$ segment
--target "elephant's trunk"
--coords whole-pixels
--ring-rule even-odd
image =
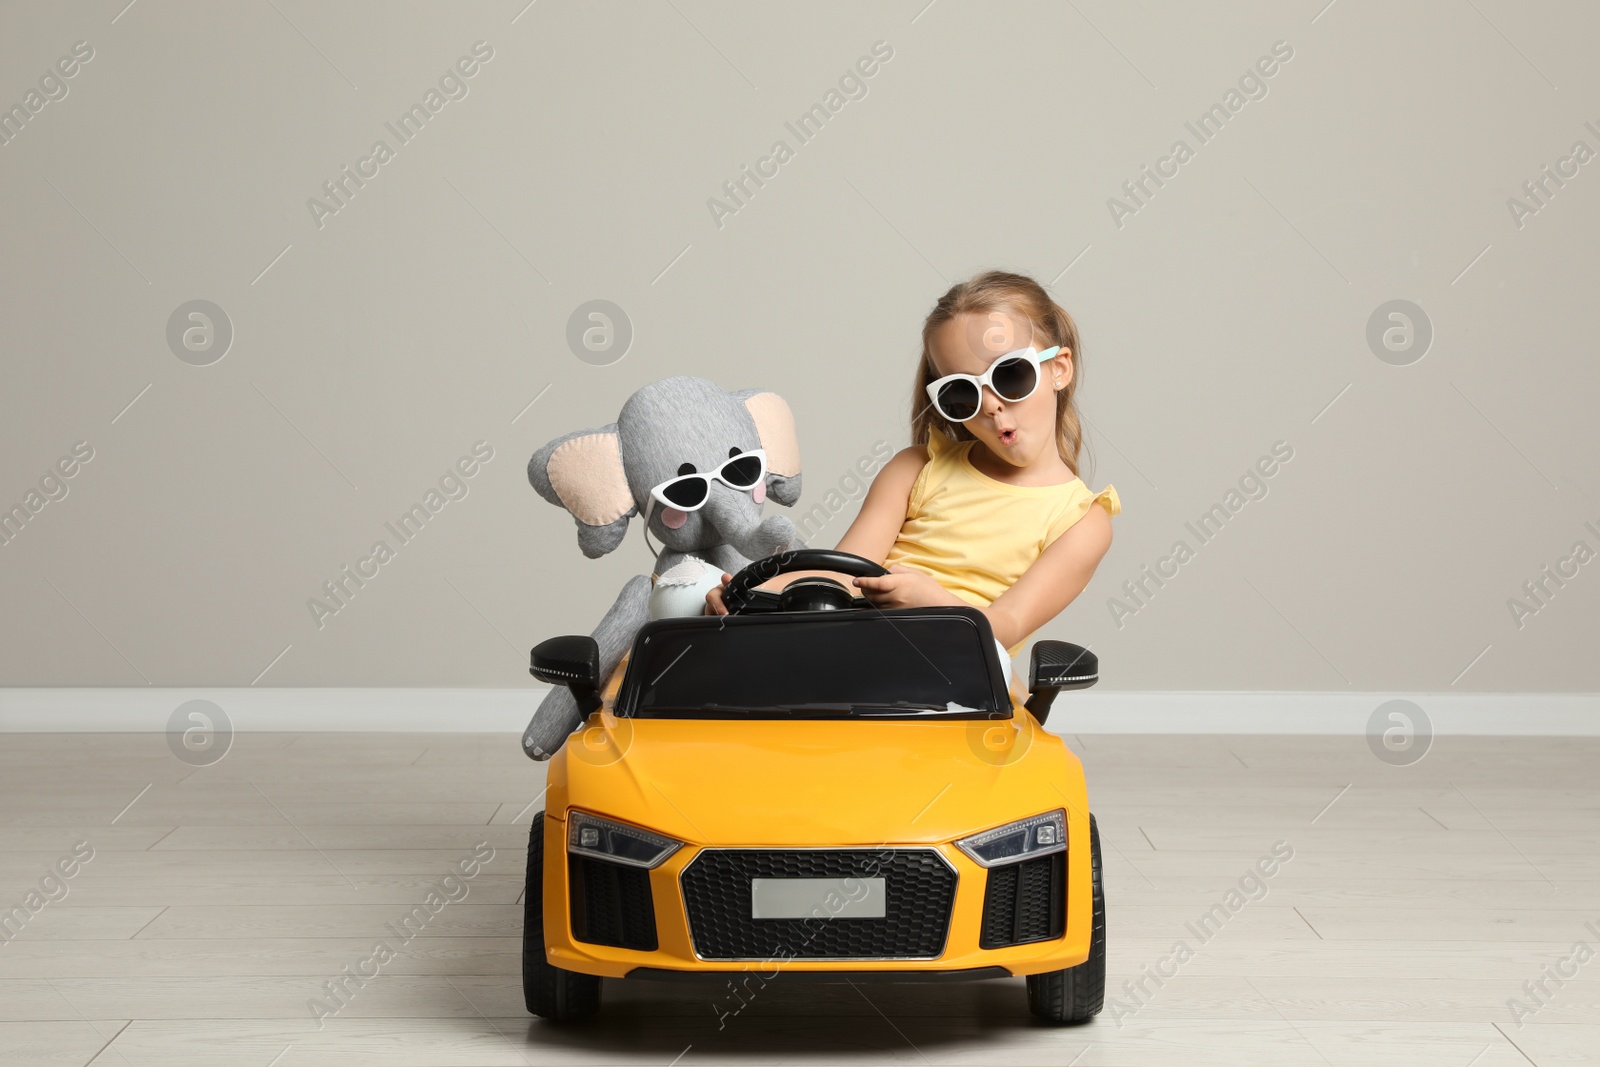
[[[745,493],[740,493],[719,485],[713,485],[711,495],[704,507],[705,518],[711,528],[709,540],[727,543],[742,555],[753,561],[781,552],[792,546],[796,529],[786,516],[776,515],[760,521],[759,506]]]

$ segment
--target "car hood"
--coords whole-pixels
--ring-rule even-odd
[[[693,843],[726,846],[805,846],[940,842],[1058,807],[1088,811],[1080,763],[1061,741],[1025,713],[1010,721],[755,721],[592,718],[552,762],[547,810],[558,818],[571,806],[636,823]]]

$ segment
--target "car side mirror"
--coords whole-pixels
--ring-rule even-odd
[[[592,636],[579,634],[549,638],[534,647],[530,655],[530,672],[537,680],[553,685],[564,685],[570,690],[581,712],[586,717],[603,706],[599,692],[599,646]]]
[[[1098,682],[1098,657],[1080,645],[1060,641],[1040,640],[1033,645],[1030,660],[1029,698],[1024,707],[1041,723],[1045,722],[1056,694],[1064,690],[1088,688]]]

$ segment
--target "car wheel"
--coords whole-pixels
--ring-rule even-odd
[[[1077,1024],[1086,1022],[1101,1011],[1103,1005],[1106,969],[1106,935],[1101,853],[1096,821],[1091,814],[1089,833],[1092,880],[1092,912],[1090,952],[1086,961],[1079,966],[1030,976],[1026,979],[1030,1011],[1037,1017],[1056,1024]]]
[[[543,862],[545,817],[542,811],[535,815],[530,835],[525,889],[522,958],[525,1005],[530,1013],[558,1022],[571,1022],[594,1015],[599,1009],[601,978],[557,968],[547,961],[543,927]]]

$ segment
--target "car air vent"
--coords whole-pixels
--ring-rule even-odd
[[[568,861],[572,932],[575,939],[586,943],[649,951],[657,950],[658,943],[648,869],[611,863],[591,857],[569,854]]]
[[[979,946],[984,950],[1057,938],[1063,935],[1065,923],[1065,853],[1050,855],[988,869]]]

